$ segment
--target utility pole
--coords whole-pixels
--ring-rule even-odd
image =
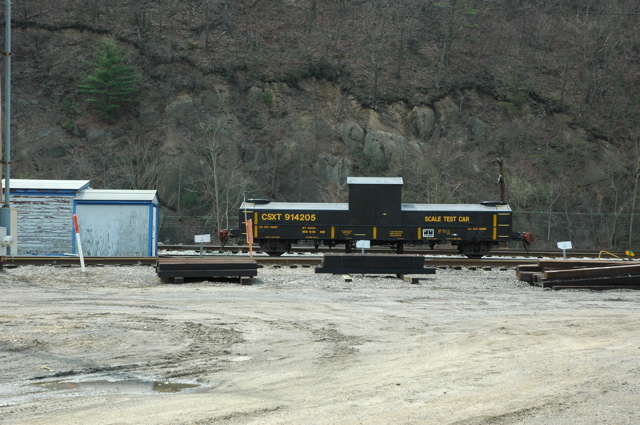
[[[10,185],[10,166],[11,160],[10,155],[11,151],[10,142],[10,130],[11,108],[10,108],[11,94],[11,0],[5,0],[6,11],[5,34],[5,49],[4,53],[5,75],[5,84],[4,88],[5,95],[4,138],[5,149],[4,150],[4,201],[0,211],[0,227],[6,228],[6,235],[0,242],[1,246],[7,248],[7,254],[16,254],[11,251],[12,236],[11,231]]]
[[[497,158],[497,162],[499,165],[499,172],[500,174],[498,180],[500,191],[500,200],[505,203],[506,203],[506,192],[504,176],[504,168],[503,159],[499,158]]]
[[[3,153],[2,146],[3,139],[2,136],[2,124],[1,120],[2,114],[2,96],[1,94],[2,90],[1,83],[1,79],[0,81],[0,181],[4,177],[3,172],[3,158],[2,151]],[[0,205],[4,206],[4,196],[1,192],[0,195]],[[0,220],[0,227],[3,224]]]
[[[502,158],[497,158],[497,162],[499,166],[499,176],[498,180],[500,191],[500,201],[506,204],[506,192],[504,174],[504,162]],[[507,248],[507,242],[501,242],[501,248]]]

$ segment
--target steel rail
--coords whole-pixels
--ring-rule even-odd
[[[481,259],[455,258],[443,256],[425,256],[425,267],[448,267],[452,268],[463,267],[471,268],[512,267],[522,264],[535,264],[538,259],[526,258],[485,258]],[[44,265],[69,267],[74,266],[80,266],[79,258],[70,256],[16,256],[12,257],[2,257],[0,263],[4,267],[10,268],[25,265]],[[280,257],[256,256],[252,257],[260,266],[287,267],[315,267],[321,265],[323,256],[286,256]],[[89,266],[123,266],[127,265],[146,266],[156,266],[157,257],[85,257],[85,264]],[[175,256],[192,258],[198,256]]]
[[[75,256],[8,256],[6,257],[0,257],[0,264],[5,267],[13,267],[21,265],[42,265],[65,266],[71,266],[76,265],[80,266],[80,258]],[[93,266],[122,265],[155,265],[157,257],[84,257],[85,264]]]
[[[496,248],[489,253],[486,257],[532,257],[561,258],[565,254],[561,251],[556,249],[552,250],[531,250],[527,251],[521,248]],[[565,253],[568,258],[596,258],[601,257],[607,259],[619,257],[620,258],[626,258],[627,254],[623,251],[615,250],[611,251],[591,250],[572,250]],[[441,248],[431,249],[428,247],[409,247],[405,246],[404,254],[431,255],[460,255],[454,247],[450,248]],[[204,253],[210,253],[215,252],[222,253],[227,252],[238,253],[248,253],[249,249],[248,245],[227,245],[223,247],[219,245],[203,245],[202,249]],[[326,247],[319,247],[316,251],[313,247],[307,246],[293,246],[291,250],[294,253],[341,253],[345,250],[338,248],[330,249]],[[159,251],[194,251],[199,252],[201,248],[200,245],[191,245],[158,245]],[[394,250],[390,248],[376,247],[367,249],[367,253],[384,253],[395,254]],[[254,246],[253,248],[254,252],[260,252],[260,247]]]

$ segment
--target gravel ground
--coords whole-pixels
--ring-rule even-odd
[[[90,267],[85,274],[77,267],[26,266],[0,271],[0,424],[293,424],[640,424],[640,292],[548,291],[517,282],[514,270],[440,270],[412,285],[390,276],[353,276],[351,283],[336,275],[316,274],[312,268],[262,268],[250,287],[226,281],[167,284],[158,279],[152,267]]]

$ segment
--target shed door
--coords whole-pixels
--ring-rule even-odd
[[[148,256],[149,242],[151,235],[149,235],[149,224],[150,214],[148,205],[77,204],[76,209],[79,224],[83,250],[87,256]]]

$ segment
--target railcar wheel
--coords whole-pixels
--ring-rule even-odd
[[[259,244],[262,251],[266,253],[270,256],[280,256],[285,253],[291,251],[291,242],[287,240],[267,240],[265,241],[260,241]]]
[[[469,243],[462,243],[458,245],[458,249],[459,253],[468,257],[469,258],[481,258],[489,253],[492,245],[488,242],[471,242]]]

